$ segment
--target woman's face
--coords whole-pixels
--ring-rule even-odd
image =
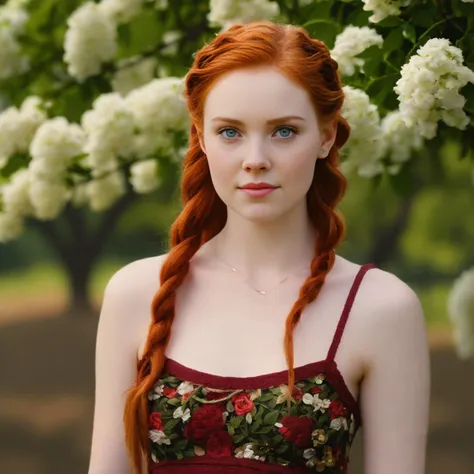
[[[266,222],[277,219],[301,206],[306,206],[306,195],[313,179],[316,159],[326,156],[334,141],[336,130],[334,124],[320,124],[307,92],[272,67],[233,70],[219,78],[208,93],[204,106],[203,135],[200,139],[201,147],[207,155],[211,176],[216,192],[229,209],[245,219],[257,222]],[[248,184],[266,183],[274,188],[257,190],[241,189]]]

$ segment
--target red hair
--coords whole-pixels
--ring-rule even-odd
[[[272,66],[308,91],[319,120],[337,120],[337,133],[335,142],[326,159],[317,160],[314,177],[307,195],[307,206],[309,217],[317,230],[317,234],[310,274],[305,281],[286,321],[284,345],[288,369],[288,394],[292,393],[294,381],[293,332],[305,307],[316,299],[335,260],[335,249],[345,235],[345,224],[335,209],[346,190],[346,180],[338,168],[339,162],[338,150],[348,139],[350,132],[348,124],[340,115],[344,97],[337,64],[330,56],[329,50],[321,41],[311,38],[302,27],[279,24],[268,21],[259,21],[246,24],[235,24],[226,31],[219,34],[195,54],[193,65],[185,78],[185,91],[191,124],[189,148],[185,157],[181,188],[183,209],[171,227],[171,249],[161,268],[160,279],[161,285],[152,301],[152,318],[142,358],[138,363],[137,383],[128,391],[124,414],[126,446],[135,471],[142,474],[141,460],[143,454],[149,455],[148,424],[148,394],[163,371],[165,351],[168,343],[175,314],[176,292],[187,276],[191,259],[202,245],[220,232],[226,223],[227,208],[214,189],[206,156],[200,146],[199,137],[202,131],[204,101],[207,94],[217,79],[224,73],[244,67]]]

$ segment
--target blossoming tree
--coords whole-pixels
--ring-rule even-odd
[[[312,35],[325,41],[338,63],[345,85],[346,101],[342,112],[352,127],[352,136],[342,151],[344,173],[355,173],[375,181],[386,174],[400,193],[411,192],[420,156],[437,163],[441,142],[454,139],[462,144],[464,156],[474,156],[474,0],[197,0],[193,2],[158,0],[68,0],[10,0],[0,7],[0,89],[5,108],[0,115],[0,243],[17,238],[26,224],[35,225],[56,248],[69,271],[75,306],[87,300],[86,285],[91,269],[119,217],[133,201],[175,179],[185,149],[189,124],[182,93],[183,80],[195,51],[214,34],[235,22],[265,18],[304,26]]]

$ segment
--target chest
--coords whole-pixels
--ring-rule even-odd
[[[232,275],[211,279],[201,279],[191,273],[178,292],[170,341],[166,351],[168,357],[200,371],[221,376],[250,377],[283,371],[287,369],[283,343],[287,318],[298,296],[302,281],[288,281],[264,295],[255,292]],[[334,336],[350,285],[337,285],[328,283],[315,301],[306,307],[293,333],[294,345],[294,366],[297,367],[325,359]],[[357,356],[357,344],[353,344],[351,338],[347,337],[344,342],[344,350],[338,353],[337,361],[350,392],[356,397],[362,373],[362,366]]]

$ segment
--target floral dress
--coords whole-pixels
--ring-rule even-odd
[[[216,473],[239,474],[260,472],[275,473],[311,473],[338,474],[347,473],[350,448],[361,421],[358,403],[351,394],[338,368],[335,357],[357,290],[366,271],[375,265],[362,265],[353,283],[326,359],[295,368],[295,386],[291,395],[291,408],[289,414],[286,399],[288,393],[287,370],[253,377],[223,377],[205,373],[186,367],[167,357],[163,372],[148,396],[149,404],[150,474],[170,474],[185,473],[212,474]]]

